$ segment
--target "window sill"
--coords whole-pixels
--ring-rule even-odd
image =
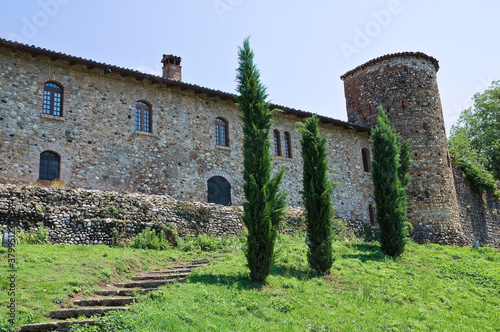
[[[41,113],[41,118],[51,119],[54,120],[61,121],[65,122],[67,120],[62,116],[51,115],[49,114]]]
[[[229,151],[232,149],[228,146],[218,145],[215,145],[215,148],[223,150]]]
[[[153,136],[151,137],[155,136],[154,132],[143,131],[139,130],[135,130],[135,134],[147,136]]]
[[[283,156],[273,155],[273,158],[280,160],[291,161],[295,161],[295,158],[291,157],[293,158],[288,158]]]

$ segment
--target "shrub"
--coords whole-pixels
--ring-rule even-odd
[[[131,247],[141,249],[166,250],[171,247],[165,235],[164,231],[160,231],[158,236],[155,230],[149,228],[145,228],[141,233],[134,237],[130,245]]]
[[[39,227],[35,230],[31,229],[27,233],[20,229],[15,232],[15,240],[16,244],[24,243],[29,244],[44,244],[49,243],[49,231],[48,227],[45,227],[42,222]]]

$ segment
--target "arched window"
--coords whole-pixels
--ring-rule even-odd
[[[370,203],[368,208],[369,212],[369,217],[370,223],[374,226],[376,225],[375,210],[374,206],[371,204]]]
[[[43,114],[58,116],[62,116],[62,101],[63,91],[62,87],[55,83],[48,82],[44,84],[43,112]]]
[[[152,130],[151,120],[152,116],[151,111],[151,106],[148,104],[142,101],[137,101],[136,104],[136,124],[135,129],[141,131],[151,132]]]
[[[370,153],[368,149],[364,148],[362,150],[362,156],[363,168],[364,172],[370,172],[371,170],[371,166]]]
[[[47,180],[49,181],[58,180],[60,176],[60,156],[52,151],[45,151],[40,154],[39,180]]]
[[[207,183],[208,189],[208,197],[207,199],[208,203],[212,203],[224,205],[228,206],[231,205],[231,187],[229,182],[224,178],[220,176],[214,176],[209,179]]]
[[[291,141],[291,137],[289,133],[288,132],[284,132],[284,139],[285,157],[288,158],[292,158]]]
[[[274,130],[274,155],[277,156],[281,156],[281,143],[280,134],[278,130]]]
[[[215,141],[216,145],[223,146],[229,146],[228,124],[226,121],[220,118],[216,118],[215,121]]]

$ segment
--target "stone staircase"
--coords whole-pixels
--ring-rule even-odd
[[[180,281],[184,279],[191,273],[192,269],[208,264],[209,260],[201,260],[197,261],[192,261],[182,265],[177,265],[161,271],[148,271],[136,276],[131,277],[129,282],[123,282],[106,285],[106,289],[95,292],[91,299],[86,299],[76,300],[71,303],[77,307],[51,311],[49,316],[54,322],[33,324],[26,324],[21,327],[20,332],[69,331],[72,325],[94,325],[93,319],[81,320],[63,321],[67,319],[84,317],[89,318],[106,314],[107,312],[121,310],[128,310],[129,306],[138,301],[135,294],[142,294],[157,290],[159,286]]]

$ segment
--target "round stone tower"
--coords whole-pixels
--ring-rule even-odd
[[[408,219],[414,226],[413,238],[418,242],[430,241],[439,243],[464,244],[463,233],[459,219],[458,206],[452,170],[450,163],[442,111],[436,76],[439,66],[437,60],[422,53],[406,52],[386,55],[372,60],[340,76],[344,83],[348,120],[353,123],[373,127],[377,121],[377,107],[381,105],[395,128],[403,140],[411,139],[411,149],[412,167],[410,171],[411,179],[408,190]]]

